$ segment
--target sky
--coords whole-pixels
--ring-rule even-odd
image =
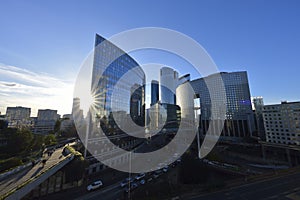
[[[32,116],[36,115],[38,109],[57,109],[59,114],[71,113],[73,93],[73,85],[82,63],[93,48],[96,33],[108,38],[115,34],[130,29],[144,27],[162,27],[178,31],[187,35],[202,45],[212,58],[220,71],[247,71],[250,85],[251,96],[263,96],[266,104],[279,103],[283,100],[300,101],[300,89],[299,85],[300,63],[299,59],[300,45],[300,1],[294,0],[281,1],[273,0],[216,0],[164,1],[154,0],[150,1],[138,0],[118,1],[114,0],[104,1],[74,1],[68,0],[30,1],[1,0],[0,23],[0,112],[5,113],[7,106],[23,106],[32,108]],[[172,66],[184,65],[171,57],[149,52],[149,54],[144,53],[136,54],[134,58],[141,64],[154,62]]]

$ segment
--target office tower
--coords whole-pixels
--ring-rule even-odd
[[[261,140],[265,140],[265,133],[263,119],[263,105],[264,107],[263,97],[253,97],[252,100],[252,104],[254,112],[255,122],[256,127],[257,135]]]
[[[31,125],[30,122],[31,122],[30,117],[31,112],[31,108],[21,107],[22,106],[18,106],[16,107],[7,107],[6,114],[6,119],[8,122],[8,127],[12,128],[16,128],[27,127]]]
[[[36,123],[34,127],[34,133],[37,134],[45,134],[54,133],[55,124],[60,117],[57,113],[57,110],[43,109],[39,109],[37,118]]]
[[[266,140],[267,142],[283,144],[294,145],[300,145],[300,102],[283,102],[280,104],[267,105],[263,107],[263,114],[264,126],[266,134]]]
[[[145,106],[144,102],[145,102],[144,96],[145,92],[144,90],[145,88],[143,85],[135,84],[131,87],[130,107],[130,115],[134,122],[140,126],[144,126],[145,124]]]
[[[87,113],[85,120],[86,125],[82,126],[85,131],[78,131],[85,145],[90,153],[96,158],[103,158],[100,163],[95,164],[88,169],[88,173],[96,172],[105,168],[105,164],[109,166],[128,166],[128,154],[118,155],[124,150],[129,150],[138,144],[136,143],[142,139],[130,136],[128,129],[135,126],[140,128],[143,132],[141,133],[145,135],[145,75],[143,70],[135,60],[121,49],[111,42],[97,34],[96,33],[92,64],[91,85],[91,93],[95,99],[92,106]],[[84,155],[89,158],[91,157],[86,150]],[[77,120],[74,118],[77,127]],[[82,100],[84,98],[79,95]],[[79,109],[82,108],[80,104]]]
[[[201,117],[199,127],[200,125],[200,131],[203,135],[207,132],[212,114],[217,117],[217,113],[211,113],[211,106],[212,104],[210,95],[209,90],[206,83],[210,83],[208,85],[213,87],[209,89],[214,92],[213,93],[215,101],[214,103],[221,106],[225,103],[227,109],[225,119],[224,127],[222,131],[221,138],[226,139],[236,139],[247,136],[251,136],[254,129],[254,123],[253,114],[251,106],[250,92],[247,75],[247,72],[243,71],[244,72],[230,72],[232,73],[223,72],[216,74],[209,75],[209,76],[191,81],[191,84],[195,91],[196,95],[200,97]],[[226,100],[222,96],[218,96],[218,85],[223,82],[226,93]],[[215,112],[219,112],[216,109]]]
[[[176,101],[181,110],[181,118],[185,118],[190,120],[189,121],[193,120],[195,119],[194,106],[194,91],[190,83],[190,76],[188,75],[185,76],[180,78],[180,84],[176,89]]]
[[[159,100],[159,82],[155,80],[152,80],[151,83],[151,104],[150,104],[151,106],[158,102]]]
[[[178,84],[178,72],[174,71],[172,68],[164,67],[160,69],[160,93],[159,91],[160,98],[160,102],[163,103],[172,104],[176,104],[176,88]]]
[[[153,106],[149,109],[150,115],[150,130],[156,130],[163,129],[167,132],[173,131],[178,128],[181,120],[183,118],[189,119],[191,123],[194,119],[194,93],[193,88],[189,85],[190,75],[188,74],[179,78],[177,72],[170,68],[165,67],[160,70],[160,78],[163,83],[159,85],[161,89],[160,92],[161,100],[157,102],[158,92],[157,90],[158,86],[158,81],[152,81],[151,86],[151,100],[152,98],[151,106]],[[164,86],[170,87],[168,88]]]
[[[115,106],[115,111],[123,110],[130,114],[130,109],[135,109],[136,105],[131,107],[130,102],[132,87],[134,85],[139,85],[139,87],[143,87],[140,96],[141,94],[140,108],[142,108],[144,104],[144,95],[145,75],[143,71],[137,62],[131,57],[122,50],[113,44],[109,41],[100,36],[101,35],[96,34],[94,54],[94,58],[92,76],[92,86],[91,91],[97,96],[98,102],[97,111],[100,117],[109,116],[110,112],[112,112],[112,105]],[[123,80],[125,74],[129,75],[130,79]],[[114,88],[118,84],[122,87]],[[116,98],[112,98],[114,94]]]

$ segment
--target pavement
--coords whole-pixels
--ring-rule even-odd
[[[44,155],[47,160],[47,161],[44,166],[41,161],[40,162],[33,166],[33,167],[12,175],[8,177],[0,182],[0,197],[4,196],[7,193],[20,185],[21,185],[30,179],[46,171],[50,168],[52,167],[65,158],[62,154],[63,148],[59,148],[54,151],[51,156],[45,155]]]

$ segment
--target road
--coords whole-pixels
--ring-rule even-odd
[[[51,156],[47,157],[47,161],[44,166],[43,166],[42,162],[37,163],[36,165],[29,169],[27,169],[16,174],[10,176],[4,180],[3,179],[0,183],[0,197],[4,195],[8,192],[20,185],[24,183],[28,180],[42,173],[52,167],[65,158],[62,154],[63,148],[60,148],[55,150]]]
[[[115,183],[115,184],[107,186],[98,190],[97,190],[80,195],[77,196],[76,200],[90,200],[99,199],[112,200],[135,199],[140,199],[138,198],[133,198],[132,194],[138,192],[138,190],[141,191],[146,191],[153,187],[157,187],[157,185],[161,185],[162,182],[167,182],[166,180],[175,173],[176,173],[176,169],[170,167],[168,172],[164,173],[161,173],[158,178],[154,178],[154,174],[146,174],[146,175],[143,179],[147,181],[149,178],[153,178],[151,182],[147,182],[143,185],[138,183],[140,181],[133,181],[138,184],[137,190],[133,190],[132,193],[130,193],[125,193],[125,190],[126,186],[122,188],[120,185],[121,181]],[[143,192],[144,195],[146,195],[146,192]]]
[[[276,177],[261,181],[236,187],[231,189],[213,193],[205,195],[196,195],[188,199],[199,200],[214,200],[219,199],[244,200],[253,199],[257,200],[264,199],[300,199],[300,172],[297,173],[280,177]]]
[[[104,199],[108,200],[110,199],[114,200],[121,199],[123,193],[123,189],[121,189],[120,184],[121,183],[117,183],[113,185],[111,185],[109,186],[100,190],[92,192],[89,193],[81,196],[76,199],[77,200],[87,200],[100,199]]]
[[[86,187],[88,185],[84,185],[78,188],[76,188],[49,195],[41,198],[41,199],[45,200],[66,199],[78,199],[82,200],[103,199],[108,200],[127,199],[128,194],[124,192],[125,188],[120,188],[120,183],[129,175],[128,173],[120,172],[113,170],[111,172],[107,171],[107,172],[96,175],[91,176],[88,183],[92,183],[92,181],[98,180],[102,180],[104,187],[100,189],[91,192],[87,192]],[[148,151],[156,148],[156,144],[157,145],[161,144],[159,138],[154,138],[151,145],[147,144],[143,144],[137,147],[135,150]],[[159,178],[154,180],[150,183],[146,183],[145,185],[141,185],[137,188],[143,189],[149,187],[154,184],[156,184],[162,180]],[[145,180],[153,176],[152,175],[148,175],[145,178]],[[136,174],[131,174],[132,178],[136,176]],[[171,171],[176,169],[170,168],[170,172]],[[164,173],[162,177],[166,177]]]

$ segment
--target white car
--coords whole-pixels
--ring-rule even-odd
[[[89,191],[94,190],[100,188],[103,184],[101,180],[97,180],[99,181],[96,181],[91,184],[87,186],[87,190]]]
[[[145,177],[145,173],[142,173],[138,175],[134,178],[137,180],[139,180]]]
[[[164,173],[168,172],[169,167],[167,166],[165,166],[162,170],[164,171],[162,172],[166,172]]]

